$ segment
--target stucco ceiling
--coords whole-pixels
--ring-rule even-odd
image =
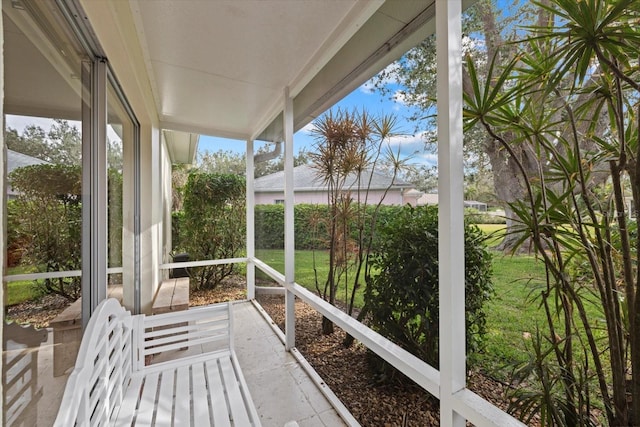
[[[295,128],[300,128],[421,40],[434,30],[433,16],[435,12],[433,0],[264,0],[167,1],[133,0],[130,4],[149,75],[162,128],[241,139],[258,138],[269,140],[281,138],[281,124],[278,116],[282,110],[284,88],[288,87],[294,100]]]

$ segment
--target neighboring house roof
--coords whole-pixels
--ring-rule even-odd
[[[294,180],[294,191],[327,191],[327,185],[319,175],[317,170],[310,165],[303,165],[293,168]],[[368,187],[371,190],[383,190],[389,188],[410,188],[414,185],[376,171],[371,175],[371,181],[369,186],[369,181],[370,171],[366,171],[362,176],[361,188],[364,189]],[[254,186],[256,192],[280,192],[284,191],[284,171],[278,172],[255,179]],[[357,177],[355,173],[349,176],[344,184],[346,188],[357,189]]]
[[[24,167],[41,164],[48,164],[49,162],[27,155],[22,153],[7,149],[7,174],[10,174],[13,170]]]
[[[8,149],[7,148],[7,153],[6,162],[7,160],[6,169],[7,175],[11,174],[15,170],[24,167],[42,164],[49,164],[49,162],[28,155]],[[7,186],[7,195],[12,196],[17,196],[18,193],[13,190],[10,186]]]

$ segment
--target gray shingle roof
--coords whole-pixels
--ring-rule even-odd
[[[310,165],[302,165],[294,168],[294,191],[327,191],[327,186],[319,176],[317,170]],[[284,191],[284,171],[280,171],[272,174],[257,178],[254,183],[255,192],[279,192]],[[389,187],[394,188],[409,188],[414,186],[411,184],[376,171],[371,174],[371,183],[369,187],[372,190],[382,190]],[[351,174],[346,181],[346,187],[353,189],[357,188],[356,179],[356,174]],[[362,176],[361,189],[366,189],[369,181],[370,171],[366,171]]]
[[[23,167],[41,164],[46,164],[50,162],[48,162],[31,156],[8,149],[7,152],[7,174],[9,174],[14,170]]]
[[[7,149],[6,166],[6,172],[8,176],[12,171],[20,168],[34,165],[43,164],[48,164],[49,162],[27,155],[22,153]],[[18,193],[9,186],[7,186],[7,195],[10,197],[15,197]]]

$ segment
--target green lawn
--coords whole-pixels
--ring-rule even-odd
[[[540,261],[531,256],[520,255],[514,256],[507,256],[494,252],[493,267],[493,280],[495,295],[486,305],[487,323],[486,351],[478,360],[483,369],[496,374],[500,376],[510,370],[513,363],[524,361],[527,356],[525,350],[526,340],[522,337],[526,332],[535,335],[536,325],[544,328],[545,317],[536,297],[544,285],[544,264]]]
[[[16,282],[7,282],[5,305],[9,306],[35,299],[40,296],[40,292],[34,281],[16,281]],[[10,267],[7,272],[9,275],[14,274],[26,274],[32,272],[33,268],[20,266],[18,267]]]
[[[506,224],[478,224],[478,226],[487,236],[487,242],[488,247],[492,247],[498,245],[502,240],[504,236],[506,228]]]
[[[295,282],[316,293],[316,270],[317,272],[317,283],[322,290],[328,273],[328,251],[319,251],[299,250],[295,252]],[[263,261],[284,275],[284,250],[256,250],[256,256]],[[338,288],[337,298],[344,302],[345,300],[345,286],[341,285]],[[355,301],[355,306],[363,306],[363,299],[362,292],[358,292]],[[267,276],[258,271],[257,278],[267,278]],[[364,284],[364,279],[359,281]],[[350,293],[347,297],[350,298]]]

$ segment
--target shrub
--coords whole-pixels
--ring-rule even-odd
[[[329,213],[328,205],[302,204],[294,205],[295,249],[308,250],[314,249],[326,251],[329,247],[329,236],[327,228]],[[278,204],[276,205],[256,205],[255,210],[255,233],[256,249],[282,249],[284,245],[284,205]],[[381,206],[377,214],[376,224],[383,224],[394,218],[398,210],[403,208],[397,206]],[[363,232],[370,233],[371,229],[369,223],[375,210],[375,206],[368,206],[366,210],[366,220],[364,224]],[[357,239],[358,230],[353,219],[353,225],[349,227],[352,239]]]
[[[237,257],[245,248],[245,181],[243,177],[231,174],[221,174],[194,172],[189,175],[184,191],[183,213],[174,215],[174,219],[180,218],[176,227],[177,239],[174,243],[174,248],[188,253],[192,260],[221,259]],[[195,279],[195,287],[213,289],[226,277],[234,271],[234,264],[224,264],[189,269],[191,277]]]
[[[9,178],[10,184],[18,194],[17,199],[11,202],[11,208],[7,210],[10,217],[8,222],[12,229],[8,235],[9,239],[8,245],[14,255],[20,256],[20,264],[38,266],[39,271],[47,272],[77,270],[81,269],[81,221],[82,217],[81,196],[81,167],[75,166],[42,164],[20,168],[12,172]],[[43,290],[47,293],[55,293],[71,300],[77,299],[80,295],[80,277],[68,277],[43,280]]]
[[[380,228],[378,245],[374,249],[371,259],[372,270],[379,272],[368,279],[368,285],[365,292],[365,303],[369,310],[372,328],[431,365],[438,368],[439,295],[438,290],[438,207],[415,207],[406,206],[397,212],[396,217]],[[465,272],[467,351],[470,353],[480,351],[486,328],[486,317],[482,306],[490,297],[492,292],[491,275],[491,259],[484,243],[482,232],[475,226],[466,225],[465,230]]]

